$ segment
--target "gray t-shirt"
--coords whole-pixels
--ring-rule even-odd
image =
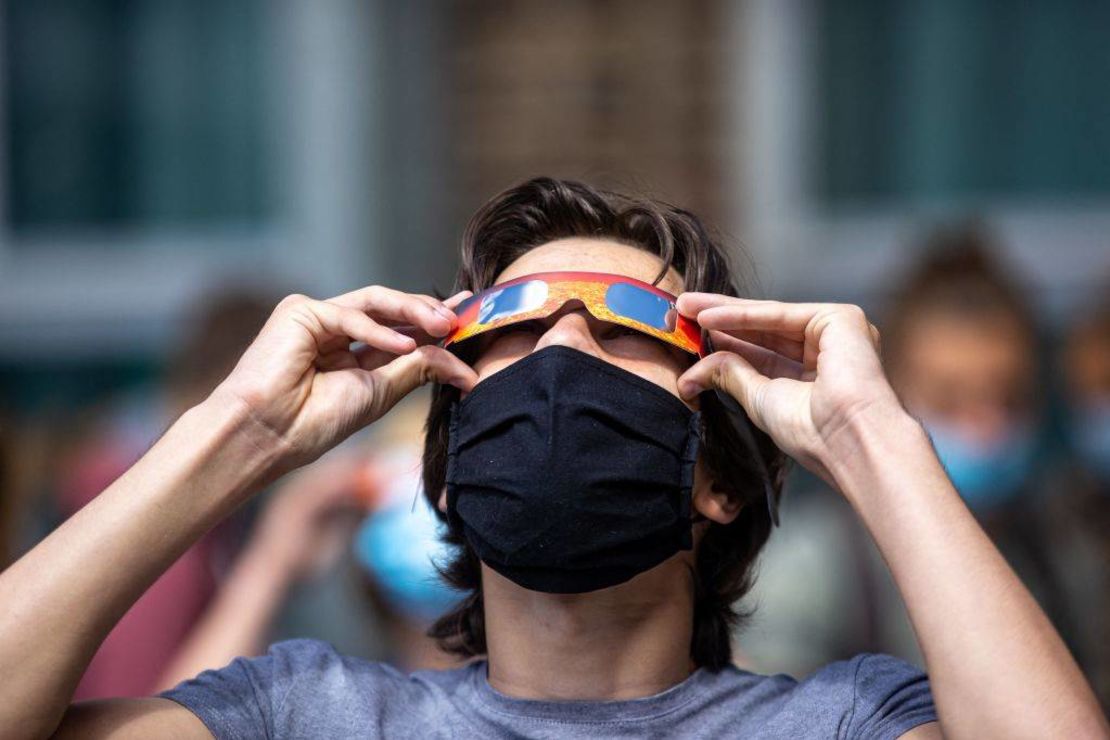
[[[194,712],[217,738],[339,738],[362,737],[413,738],[620,738],[663,737],[703,738],[895,738],[914,727],[937,719],[926,675],[905,662],[883,655],[863,655],[827,666],[800,682],[784,675],[762,676],[731,667],[715,673],[701,669],[677,686],[649,698],[606,702],[521,700],[502,695],[488,685],[484,661],[445,671],[419,671],[408,676],[387,665],[339,655],[330,645],[315,640],[293,640],[273,645],[266,656],[236,660],[221,670],[207,671],[163,694]]]

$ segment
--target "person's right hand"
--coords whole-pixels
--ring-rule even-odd
[[[429,296],[409,294],[374,285],[324,301],[296,294],[283,299],[228,377],[214,393],[242,405],[253,421],[264,427],[280,446],[278,466],[284,469],[309,462],[357,430],[378,419],[414,388],[433,380],[469,391],[478,380],[473,370],[454,355],[434,344],[454,327],[457,318],[451,309],[470,294],[466,291],[442,302]],[[409,326],[407,335],[392,327]],[[367,346],[352,349],[353,341]]]

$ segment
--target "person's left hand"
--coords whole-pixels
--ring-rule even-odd
[[[783,451],[835,486],[828,468],[836,452],[831,449],[848,424],[905,413],[884,375],[879,355],[879,333],[858,306],[838,304],[802,304],[743,299],[708,293],[683,293],[677,300],[678,310],[708,331],[717,351],[697,362],[679,378],[679,393],[689,400],[711,387],[732,395],[745,409],[754,424],[767,433]]]

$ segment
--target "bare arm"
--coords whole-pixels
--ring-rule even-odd
[[[450,354],[426,343],[448,331],[454,314],[431,299],[371,287],[323,302],[295,296],[282,302],[228,379],[203,404],[185,413],[143,459],[92,502],[0,575],[0,674],[10,678],[0,682],[0,728],[16,737],[45,737],[59,726],[77,682],[99,644],[130,605],[184,550],[267,481],[316,457],[362,426],[378,418],[415,387],[433,378],[469,389],[474,383],[473,371]],[[112,716],[131,724],[145,707],[168,723],[164,730],[198,728],[194,717],[185,719],[162,699],[137,703],[88,705],[69,714],[64,731],[101,729]],[[416,325],[425,331],[416,342],[371,319]],[[366,349],[351,350],[352,339],[366,343]]]
[[[679,309],[713,332],[716,345],[725,349],[698,362],[680,380],[680,392],[689,397],[708,387],[721,388],[742,403],[756,425],[770,434],[782,449],[837,488],[852,503],[881,550],[904,599],[925,657],[942,730],[945,737],[1108,737],[1110,730],[1086,681],[1049,621],[971,515],[947,478],[922,427],[904,411],[885,378],[877,352],[878,334],[858,307],[827,304],[791,304],[690,293],[679,298]],[[937,728],[919,728],[926,737]]]

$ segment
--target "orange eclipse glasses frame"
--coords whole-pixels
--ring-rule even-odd
[[[444,339],[444,348],[508,325],[550,316],[571,300],[580,300],[591,315],[599,320],[631,328],[697,356],[706,355],[701,329],[694,321],[678,313],[674,296],[650,284],[622,275],[592,272],[558,271],[531,274],[495,285],[463,301],[455,310],[458,320],[457,327]]]

